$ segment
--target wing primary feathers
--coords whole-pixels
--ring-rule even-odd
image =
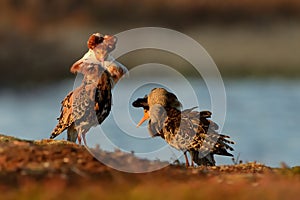
[[[149,112],[150,117],[148,127],[149,131],[152,136],[156,136],[160,135],[168,144],[175,148],[184,152],[189,152],[192,159],[192,163],[194,162],[198,165],[204,165],[211,166],[215,165],[214,155],[234,156],[226,150],[234,151],[234,149],[229,145],[235,143],[230,140],[228,135],[220,134],[216,131],[220,128],[216,123],[207,118],[211,118],[212,113],[209,111],[194,111],[195,107],[181,111],[181,104],[175,95],[162,88],[153,88],[150,93],[143,98],[139,98],[131,104],[135,107],[142,107],[145,113]],[[185,164],[189,167],[189,162]],[[164,110],[166,114],[160,111]],[[157,110],[158,105],[161,107]]]

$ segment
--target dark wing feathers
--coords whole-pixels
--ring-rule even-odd
[[[57,125],[52,132],[50,138],[51,139],[55,138],[57,136],[70,126],[74,121],[72,113],[73,95],[73,91],[67,95],[61,103],[61,113],[59,118],[58,119],[59,121]]]
[[[91,127],[102,123],[109,114],[111,110],[111,104],[112,100],[110,74],[105,70],[101,75],[97,82],[92,82],[87,84],[86,82],[82,84],[73,91],[68,94],[62,102],[61,113],[58,124],[57,125],[51,134],[50,138],[53,139],[66,129],[68,129],[68,141],[76,141],[77,134],[77,130],[83,130],[88,131]]]
[[[217,133],[218,126],[210,120],[206,119],[212,115],[209,111],[198,112],[196,111],[191,111],[195,108],[185,110],[181,112],[173,108],[167,109],[168,116],[165,122],[165,127],[164,131],[165,137],[169,139],[168,143],[178,149],[182,149],[193,150],[198,151],[204,155],[210,153],[229,156],[232,156],[232,154],[228,153],[227,150],[233,150],[233,148],[227,144],[231,144],[235,143],[229,140],[229,136],[220,134]]]
[[[194,161],[199,165],[215,165],[213,154],[228,156],[234,156],[226,151],[228,150],[233,151],[233,148],[228,144],[234,144],[234,141],[229,140],[229,136],[217,133],[219,126],[210,119],[212,114],[210,111],[194,111],[195,107],[181,111],[174,107],[175,106],[165,107],[168,116],[162,115],[160,111],[150,112],[150,119],[148,129],[151,135],[159,135],[167,141],[172,146],[177,149],[188,150],[190,153]],[[131,104],[135,107],[142,107],[147,110],[149,110],[149,106],[147,101],[148,97],[146,96],[143,98],[139,98]],[[162,120],[164,122],[163,127],[161,124]],[[161,120],[158,120],[159,116]]]
[[[95,108],[96,114],[99,125],[100,124],[106,119],[109,114],[111,110],[112,101],[111,84],[110,80],[109,75],[108,73],[103,73],[101,80],[98,84],[98,86],[95,95],[95,103],[96,101]]]

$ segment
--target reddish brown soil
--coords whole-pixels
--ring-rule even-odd
[[[116,199],[120,197],[138,199],[143,198],[150,199],[150,196],[160,199],[167,197],[174,198],[190,198],[194,196],[213,199],[226,199],[235,196],[235,198],[250,197],[270,199],[280,199],[281,192],[285,191],[285,197],[296,198],[300,193],[300,167],[275,169],[266,166],[255,162],[251,163],[223,166],[210,167],[186,168],[181,165],[170,165],[160,170],[147,173],[136,174],[117,171],[103,164],[96,159],[82,146],[64,141],[45,140],[37,141],[27,141],[0,135],[0,187],[1,197],[8,199],[48,199],[63,198],[82,199],[100,197],[111,199]],[[93,152],[101,155],[108,162],[119,162],[118,165],[131,164],[133,168],[148,170],[152,167],[162,163],[138,159],[133,155],[120,152],[105,152],[95,148]],[[247,190],[252,187],[253,193]]]

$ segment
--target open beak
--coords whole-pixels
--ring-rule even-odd
[[[144,115],[140,121],[137,125],[136,127],[138,127],[144,123],[144,122],[150,118],[149,114],[149,110],[145,110],[144,108]]]

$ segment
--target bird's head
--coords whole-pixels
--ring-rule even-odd
[[[172,108],[174,108],[178,110],[181,110],[181,104],[177,98],[175,94],[168,92],[166,89],[162,88],[154,88],[150,93],[143,98],[139,98],[131,104],[135,107],[142,107],[144,110],[144,115],[140,121],[137,126],[139,126],[146,121],[146,120],[151,119],[152,123],[154,123],[160,121],[161,124],[162,118],[166,118],[166,110],[165,110],[167,107]]]
[[[170,92],[163,88],[155,88],[153,89],[152,89],[148,96],[148,101],[149,107],[153,107],[152,106],[157,104],[160,105],[165,108],[169,107],[171,108],[175,108],[179,110],[181,110],[182,105],[181,104],[178,99],[176,95]]]
[[[102,62],[107,58],[108,54],[114,50],[116,46],[117,41],[117,37],[110,35],[104,35],[104,36],[99,33],[96,33],[92,34],[87,42],[88,48],[92,50],[94,52],[96,59]]]
[[[102,66],[103,67],[109,72],[113,81],[113,85],[114,85],[126,74],[128,74],[128,71],[126,67],[119,63],[115,61],[110,62],[112,61],[105,62],[110,59],[109,58],[109,53],[110,53],[115,49],[117,41],[117,37],[110,35],[104,35],[104,36],[99,33],[96,33],[91,35],[87,43],[90,50],[91,49],[92,50],[97,60],[101,62]]]
[[[89,50],[81,59],[74,63],[70,70],[73,73],[79,72],[82,73],[84,72],[83,66],[86,66],[83,64],[103,64],[103,63],[107,58],[110,52],[111,52],[115,49],[117,41],[117,37],[110,35],[103,35],[99,33],[93,33],[89,38],[87,42],[87,47],[88,45]]]

